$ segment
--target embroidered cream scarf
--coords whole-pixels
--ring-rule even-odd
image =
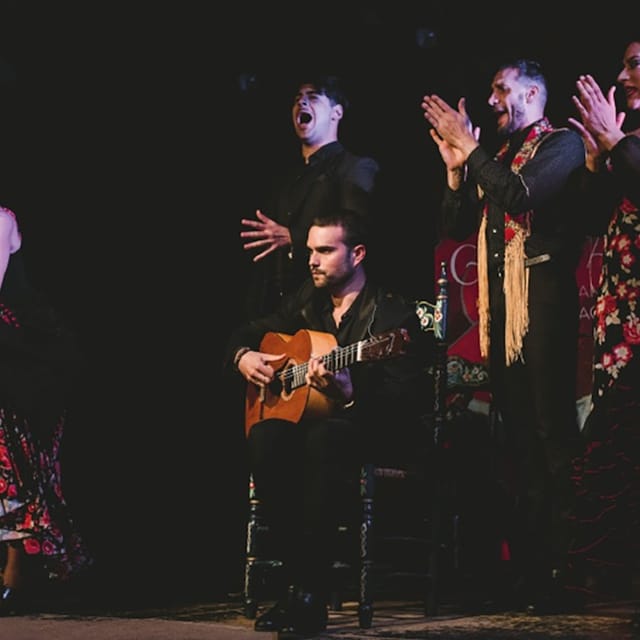
[[[514,217],[505,212],[504,232],[505,242],[503,291],[505,296],[505,357],[507,366],[518,360],[524,361],[522,356],[523,340],[529,328],[528,301],[529,272],[525,266],[525,240],[530,235],[533,210]],[[482,357],[487,359],[489,354],[490,314],[486,234],[488,205],[485,201],[477,242],[478,266],[478,300],[480,348]],[[534,124],[511,163],[511,170],[518,175],[522,168],[534,155],[541,142],[553,128],[546,117]],[[496,154],[495,160],[499,161],[504,158],[509,148],[508,140]]]

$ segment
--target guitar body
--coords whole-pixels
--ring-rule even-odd
[[[304,329],[291,336],[283,333],[269,332],[264,336],[259,351],[273,355],[286,354],[282,359],[271,364],[276,370],[276,376],[271,385],[262,388],[250,383],[247,388],[245,407],[245,432],[247,437],[252,426],[258,422],[271,418],[278,418],[297,423],[303,416],[311,418],[330,414],[333,403],[327,396],[305,384],[292,388],[282,381],[291,368],[306,363],[313,357],[326,354],[337,346],[335,338],[332,334]]]

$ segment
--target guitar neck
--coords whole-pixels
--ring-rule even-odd
[[[359,360],[360,347],[363,341],[358,342],[345,347],[337,347],[322,357],[323,363],[328,370],[335,372],[347,367]]]
[[[298,388],[306,386],[306,378],[313,353],[317,353],[327,371],[336,372],[356,362],[377,361],[405,354],[405,346],[411,341],[408,332],[405,328],[397,328],[359,341],[344,347],[337,346],[335,338],[332,334],[302,329],[292,336],[285,334],[267,332],[261,343],[261,351],[273,354],[283,354],[282,364],[271,384],[261,387],[251,384],[247,386],[245,428],[247,434],[255,423],[271,418],[279,418],[298,423],[305,414],[316,417],[330,414],[334,404],[321,392],[312,393],[313,390],[296,392]]]
[[[361,347],[367,341],[359,341],[350,345],[343,347],[336,347],[326,354],[322,355],[322,362],[327,369],[332,372],[336,372],[347,367],[360,360]],[[297,388],[306,384],[305,378],[308,370],[308,361],[286,369],[281,375],[290,378],[289,384],[291,389]]]

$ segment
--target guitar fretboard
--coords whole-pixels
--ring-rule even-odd
[[[355,362],[359,361],[362,346],[367,341],[361,341],[344,347],[337,347],[322,356],[322,362],[328,370],[335,372],[347,367]],[[294,389],[306,384],[305,377],[308,370],[308,361],[285,369],[279,376],[283,385],[290,389]]]

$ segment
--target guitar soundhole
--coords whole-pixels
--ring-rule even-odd
[[[278,373],[269,385],[269,389],[271,393],[275,396],[280,396],[283,391],[283,387],[284,387],[282,378],[280,373]]]
[[[290,396],[293,390],[293,378],[291,374],[291,366],[286,366],[282,371],[277,377],[280,381],[280,394],[284,397]]]

